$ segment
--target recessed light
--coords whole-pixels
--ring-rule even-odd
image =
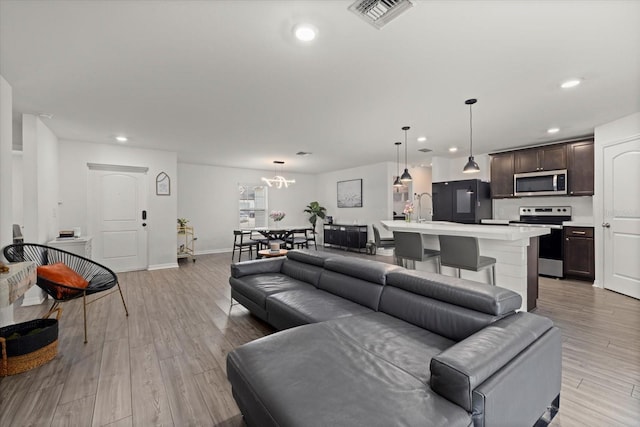
[[[450,147],[449,150],[449,152],[457,152],[458,148],[456,147]]]
[[[561,88],[566,89],[575,87],[581,84],[581,80],[579,79],[572,79],[566,81],[561,84]]]
[[[128,138],[124,136],[116,136],[116,138],[115,139],[119,142],[127,142],[128,140]]]
[[[558,133],[560,130],[559,128],[555,127],[553,128],[549,128],[547,131],[547,133],[552,134]]]
[[[426,136],[421,136],[417,138],[417,141],[420,142],[425,142],[427,140]]]
[[[315,39],[317,34],[317,29],[313,26],[309,24],[299,24],[294,27],[294,33],[297,39],[301,41],[307,42],[311,41]]]

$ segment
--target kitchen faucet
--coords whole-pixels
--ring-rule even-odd
[[[429,221],[431,221],[433,213],[433,201],[432,196],[429,192],[424,192],[420,194],[414,192],[414,199],[418,199],[418,222]],[[427,216],[427,218],[425,218],[421,217],[422,213],[422,203],[421,198],[428,195],[431,206],[428,211]]]

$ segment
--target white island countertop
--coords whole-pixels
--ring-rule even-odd
[[[388,231],[399,231],[419,233],[423,235],[423,243],[427,249],[439,249],[438,235],[465,236],[478,238],[480,253],[484,256],[496,258],[496,276],[495,281],[496,285],[518,292],[522,298],[521,310],[527,311],[535,308],[538,291],[538,237],[543,235],[550,234],[551,229],[547,227],[526,227],[495,225],[463,224],[441,221],[419,222],[392,221],[384,220],[380,222]],[[488,270],[482,270],[478,272],[463,270],[461,274],[462,278],[488,283]],[[416,264],[416,269],[428,271],[433,271],[433,262],[421,262]],[[455,275],[455,269],[442,266],[442,274],[449,275]]]
[[[467,236],[493,240],[514,241],[550,234],[550,228],[544,227],[525,227],[494,225],[464,224],[442,221],[412,222],[400,221],[382,220],[381,223],[388,231],[399,231],[418,232],[422,234],[439,235]]]

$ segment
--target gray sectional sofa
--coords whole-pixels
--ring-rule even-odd
[[[227,374],[236,400],[248,426],[540,426],[548,423],[558,410],[561,378],[561,334],[549,319],[529,313],[515,313],[521,304],[521,297],[512,291],[480,283],[424,272],[411,271],[390,264],[314,251],[290,251],[287,257],[243,262],[232,265],[230,281],[232,297],[256,315],[281,331],[246,344],[230,352],[227,359]]]

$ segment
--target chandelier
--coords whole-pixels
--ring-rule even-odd
[[[281,168],[280,176],[277,169],[278,165],[284,165],[285,161],[274,161],[274,165],[275,177],[271,178],[262,177],[261,180],[265,182],[269,187],[274,187],[278,189],[283,187],[288,188],[289,184],[295,184],[295,179],[287,180],[281,175],[282,173],[283,166]]]

